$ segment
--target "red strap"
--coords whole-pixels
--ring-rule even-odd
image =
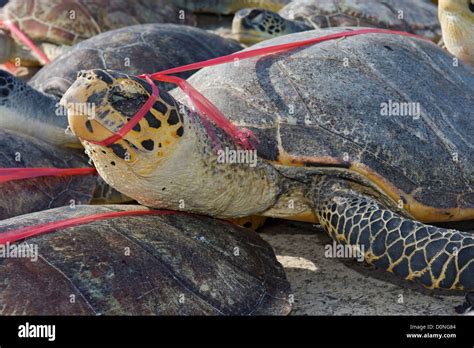
[[[0,183],[4,183],[10,181],[45,176],[64,176],[81,175],[96,174],[96,168],[87,167],[85,168],[0,168]]]
[[[7,28],[13,34],[24,44],[33,51],[33,52],[37,57],[43,64],[47,64],[51,62],[50,61],[46,55],[41,50],[17,27],[15,23],[14,23],[9,20],[4,20],[6,21],[0,21],[0,26],[3,27]]]
[[[158,94],[158,89],[154,83],[148,75],[143,75],[144,77],[151,86],[152,90],[152,93],[146,102],[132,118],[117,132],[111,136],[101,141],[97,141],[87,140],[89,142],[98,145],[102,146],[106,146],[110,145],[123,138],[146,114],[153,106],[157,98]]]
[[[128,210],[130,211],[111,212],[95,214],[46,223],[32,226],[28,226],[21,228],[8,231],[0,234],[0,245],[8,243],[13,243],[20,240],[55,231],[55,230],[89,223],[94,221],[126,216],[160,215],[165,215],[176,214],[179,212],[167,210]]]
[[[414,34],[404,32],[372,28],[374,29],[361,29],[343,32],[327,35],[321,37],[272,46],[239,52],[187,65],[158,72],[150,75],[151,78],[161,81],[175,83],[178,87],[182,89],[196,107],[200,116],[208,118],[227,133],[239,145],[245,149],[252,149],[253,147],[248,138],[253,138],[254,141],[258,141],[254,134],[248,130],[239,128],[230,122],[213,104],[186,81],[178,77],[167,75],[176,73],[199,69],[205,67],[214,66],[239,60],[281,52],[288,51],[295,48],[331,40],[353,36],[372,33],[385,34],[400,35],[419,38],[423,38]],[[143,74],[138,77],[143,77]]]
[[[11,74],[16,75],[18,71],[17,67],[11,61],[7,61],[3,63],[4,68],[11,73]]]
[[[372,28],[368,29],[360,29],[342,32],[323,36],[315,38],[271,46],[255,49],[243,51],[207,60],[169,69],[149,75],[153,78],[156,78],[157,76],[173,74],[183,72],[200,69],[204,67],[214,66],[239,60],[281,52],[288,51],[300,47],[340,38],[344,38],[358,35],[375,33],[382,34],[386,34],[399,35],[418,38],[431,42],[429,39],[413,34],[401,31],[396,31],[383,29]]]
[[[232,123],[206,98],[185,80],[178,77],[158,74],[153,74],[155,80],[174,83],[182,89],[199,111],[198,113],[199,117],[204,118],[206,117],[232,137],[238,145],[245,149],[252,149],[253,147],[249,139],[250,136],[256,141],[258,140],[251,131],[241,129]]]

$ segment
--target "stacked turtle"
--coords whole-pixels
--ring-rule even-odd
[[[243,150],[219,127],[211,128],[181,103],[184,97],[181,91],[173,91],[172,95],[163,92],[150,113],[154,119],[141,119],[138,126],[112,145],[104,146],[96,144],[116,133],[150,96],[151,88],[147,82],[116,72],[100,70],[84,71],[61,99],[65,107],[72,101],[85,102],[95,94],[98,115],[87,128],[88,117],[68,108],[69,124],[88,152],[101,176],[112,186],[146,206],[191,212],[224,218],[259,215],[320,223],[336,242],[363,250],[366,261],[410,280],[417,280],[428,287],[470,291],[474,289],[474,239],[470,233],[432,226],[428,223],[464,221],[474,219],[474,160],[470,140],[473,133],[470,111],[474,109],[474,69],[463,64],[453,69],[450,56],[435,45],[425,40],[392,35],[368,34],[306,47],[272,56],[202,69],[188,80],[237,125],[250,128],[260,140],[255,146],[259,160],[255,167],[244,163],[222,163],[213,149],[215,138],[220,139],[221,147],[236,151]],[[293,34],[270,40],[257,46],[262,47],[307,39],[344,30],[338,29]],[[420,103],[419,110],[408,115],[384,113],[383,109],[396,97],[395,103]],[[126,102],[116,105],[111,103],[125,93],[141,103]],[[430,158],[420,157],[419,153],[431,153]],[[433,168],[432,161],[444,165]],[[451,153],[456,148],[456,159]],[[160,127],[152,126],[158,120]]]
[[[5,258],[0,265],[2,284],[0,288],[0,314],[5,315],[286,315],[292,307],[289,301],[290,288],[283,269],[276,259],[272,248],[253,231],[216,219],[188,214],[159,214],[151,215],[117,217],[61,229],[55,233],[31,238],[16,246],[31,253],[31,258]],[[78,206],[73,209],[65,207],[30,214],[14,219],[0,221],[0,236],[14,229],[99,214],[148,211],[147,207],[130,205],[106,205],[102,206]],[[33,247],[40,251],[40,256],[36,262],[30,262],[35,256]]]
[[[441,0],[437,9],[437,1],[430,2],[423,0],[386,0],[382,1],[374,0],[361,1],[349,0],[324,0],[320,1],[300,0],[293,0],[277,13],[267,9],[257,8],[246,8],[236,12],[232,25],[232,37],[245,44],[253,44],[268,39],[287,34],[315,29],[344,26],[373,27],[404,31],[424,36],[436,42],[439,40],[442,31],[443,42],[449,52],[458,58],[474,66],[474,0]]]
[[[234,17],[232,31],[236,39],[247,44],[251,44],[275,37],[292,33],[316,29],[347,26],[364,27],[373,27],[404,31],[424,36],[437,41],[440,37],[441,31],[437,16],[437,7],[423,0],[368,0],[364,1],[348,0],[323,0],[319,1],[303,0],[294,0],[281,9],[278,13],[259,8],[248,8],[240,10]]]
[[[10,0],[6,6],[2,8],[1,19],[11,21],[42,49],[48,58],[52,60],[71,47],[79,42],[104,32],[137,24],[159,23],[194,24],[195,21],[192,14],[186,13],[164,0],[146,0],[136,1],[114,0],[58,0],[50,1],[28,0]],[[0,63],[11,61],[18,66],[35,66],[43,64],[35,55],[7,31],[2,31],[0,35]]]

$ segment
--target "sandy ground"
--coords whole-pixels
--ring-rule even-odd
[[[390,273],[359,262],[354,259],[346,259],[328,258],[324,256],[325,244],[332,244],[332,241],[318,225],[288,222],[277,222],[273,221],[262,229],[261,235],[275,250],[278,259],[285,269],[294,294],[294,304],[293,315],[457,315],[453,308],[464,303],[464,294],[457,292],[453,294],[447,291],[433,291],[425,289],[421,285],[405,281]]]

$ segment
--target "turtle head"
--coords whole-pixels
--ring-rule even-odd
[[[0,63],[3,63],[11,59],[12,54],[14,45],[14,42],[10,35],[6,32],[2,30],[0,30]]]
[[[232,32],[236,39],[241,42],[247,44],[253,44],[261,41],[279,36],[286,33],[286,20],[276,13],[271,11],[254,8],[246,8],[237,12],[234,17],[232,27]]]
[[[111,136],[122,128],[138,111],[147,101],[152,93],[152,89],[149,83],[145,80],[118,72],[102,70],[79,71],[76,80],[66,92],[60,102],[68,111],[68,122],[72,131],[81,141],[96,165],[129,167],[139,175],[147,176],[154,170],[160,161],[168,156],[174,149],[184,134],[183,119],[178,110],[178,104],[167,92],[160,90],[157,99],[152,107],[146,114],[124,137],[109,145],[105,146],[97,145],[92,142],[100,142]]]
[[[439,0],[439,9],[442,11],[446,11],[454,13],[458,13],[462,15],[470,16],[474,16],[474,1],[472,0]]]
[[[68,109],[68,119],[71,130],[78,136],[101,177],[111,186],[120,192],[144,205],[175,210],[182,210],[223,217],[252,215],[256,211],[264,211],[274,199],[270,194],[261,194],[257,192],[277,191],[266,174],[266,168],[255,168],[244,164],[228,163],[219,160],[218,156],[212,152],[211,142],[203,124],[167,93],[160,90],[159,95],[153,106],[142,120],[120,139],[109,145],[99,145],[101,141],[110,137],[125,125],[147,101],[153,90],[147,81],[120,73],[103,70],[80,71],[76,80],[66,92],[61,100],[61,105]],[[259,195],[259,199],[254,199],[252,195]]]
[[[474,66],[474,0],[439,0],[439,17],[443,33],[443,40],[449,52]]]

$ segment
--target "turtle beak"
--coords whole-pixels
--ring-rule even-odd
[[[64,106],[68,110],[68,114],[74,116],[85,116],[91,118],[95,118],[95,114],[92,113],[98,105],[102,103],[108,91],[108,85],[93,71],[82,71],[78,73],[76,80],[65,93],[60,101],[60,105]]]
[[[69,126],[74,134],[81,138],[86,138],[86,139],[92,135],[84,131],[84,124],[89,125],[96,117],[96,110],[102,103],[108,92],[108,85],[93,71],[82,71],[79,72],[76,80],[66,92],[60,101],[60,105],[67,109]]]

